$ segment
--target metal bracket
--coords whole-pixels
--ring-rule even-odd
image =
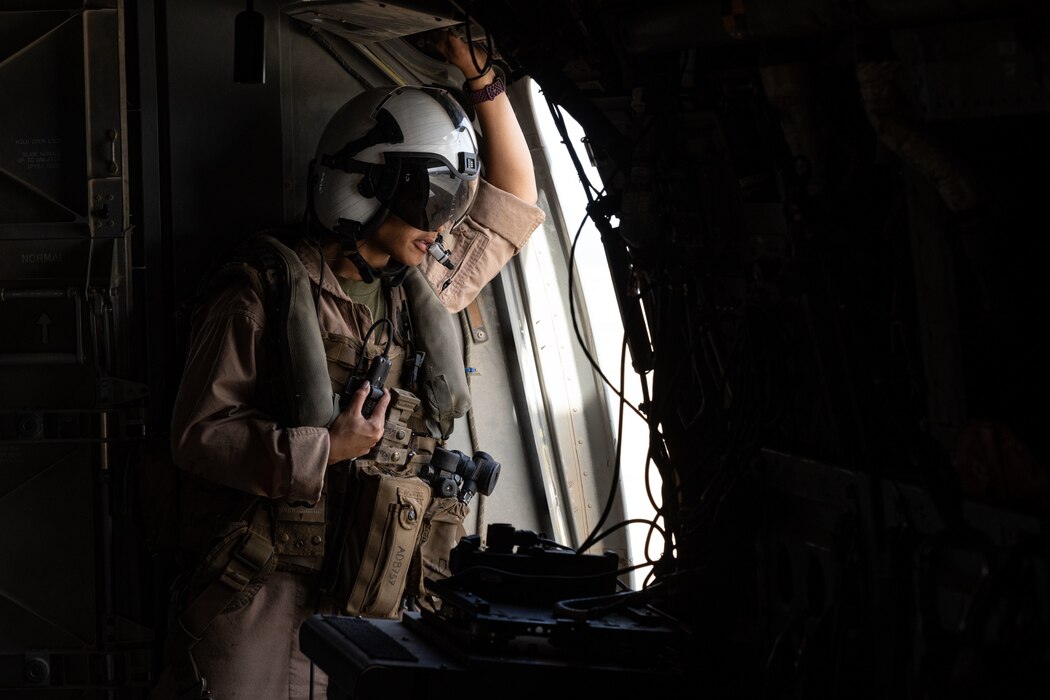
[[[467,317],[470,328],[471,337],[474,343],[483,343],[489,341],[489,336],[478,300],[474,299],[466,309]]]

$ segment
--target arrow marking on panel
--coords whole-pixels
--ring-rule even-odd
[[[42,342],[44,344],[48,344],[49,340],[49,327],[54,323],[45,312],[36,320],[36,325],[41,326]]]

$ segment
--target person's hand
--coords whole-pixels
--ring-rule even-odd
[[[384,388],[383,396],[377,401],[370,418],[365,418],[362,414],[364,403],[371,390],[369,382],[363,382],[354,394],[345,410],[340,413],[329,428],[330,440],[329,464],[356,458],[368,453],[383,438],[386,414],[390,399],[390,392]]]
[[[472,83],[472,87],[482,87],[495,78],[490,68],[484,75],[479,76],[480,69],[484,69],[488,60],[488,55],[484,49],[474,44],[472,57],[471,46],[465,41],[446,29],[436,41],[435,46],[448,62],[455,66],[463,73],[466,78],[477,80],[477,84]]]

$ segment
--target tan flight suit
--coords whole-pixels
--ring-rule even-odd
[[[266,321],[263,302],[251,288],[231,288],[222,292],[195,317],[189,354],[173,413],[171,442],[175,463],[187,473],[242,494],[247,503],[251,496],[316,503],[325,487],[330,435],[325,427],[281,427],[259,406],[257,381],[275,372],[264,341]],[[315,699],[325,697],[326,679],[298,649],[298,630],[304,619],[316,612],[339,613],[338,604],[320,595],[315,576],[287,571],[279,564],[216,618],[193,648],[193,657],[215,700],[286,700],[308,698],[312,673]],[[421,269],[450,312],[462,310],[520,249],[543,220],[543,211],[483,181],[469,216],[445,239],[458,266],[451,273],[428,256]],[[346,296],[327,267],[321,284],[319,323],[325,338],[345,338],[358,346],[373,322],[369,309]],[[314,292],[320,279],[316,247],[301,243],[296,251],[309,274]],[[164,673],[153,698],[171,698],[171,669]],[[400,374],[391,370],[386,387],[396,386]]]

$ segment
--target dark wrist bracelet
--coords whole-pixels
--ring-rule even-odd
[[[464,86],[464,92],[466,92],[469,103],[475,105],[495,99],[497,96],[505,92],[506,87],[502,78],[497,76],[493,82],[481,89],[477,90],[470,90],[466,83]]]

